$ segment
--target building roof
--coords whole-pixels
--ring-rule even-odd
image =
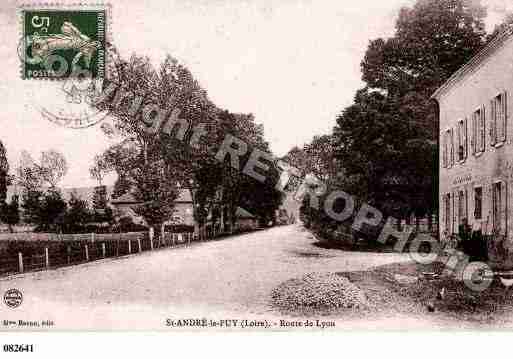
[[[113,204],[137,204],[141,202],[141,201],[136,200],[132,194],[130,193],[126,193],[121,196],[115,199],[112,199],[111,202]],[[177,198],[174,202],[183,203],[192,203],[192,199],[191,194],[189,189],[181,189]]]
[[[440,87],[435,91],[431,97],[432,99],[439,100],[441,96],[456,84],[468,75],[472,73],[485,61],[499,49],[503,47],[508,40],[513,40],[513,26],[506,26],[500,33],[496,35],[494,39],[489,43],[468,62],[457,71]]]
[[[239,219],[256,219],[256,217],[252,214],[246,210],[240,207],[238,207],[235,214],[235,217]]]
[[[130,193],[126,193],[116,198],[111,200],[111,203],[114,204],[136,204],[141,202],[137,200],[136,200],[132,194]]]

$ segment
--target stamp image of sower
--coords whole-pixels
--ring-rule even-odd
[[[103,81],[113,72],[108,70],[110,65],[109,54],[111,23],[110,6],[106,4],[48,4],[26,5],[19,8],[20,39],[18,46],[21,78],[26,81],[26,92],[31,104],[41,115],[45,119],[60,126],[70,128],[87,128],[95,125],[105,119],[106,113],[91,106],[91,100],[101,92]],[[56,81],[29,81],[31,80],[58,80]]]
[[[27,79],[66,79],[73,76],[83,76],[84,70],[88,72],[88,77],[97,78],[103,78],[105,74],[106,19],[107,13],[106,8],[88,9],[71,9],[67,8],[61,9],[44,8],[40,9],[22,9],[23,41],[20,48],[20,57],[22,61],[22,78]]]

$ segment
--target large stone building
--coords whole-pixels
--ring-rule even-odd
[[[466,221],[475,230],[479,230],[488,235],[494,234],[495,249],[488,251],[492,261],[500,256],[505,260],[513,256],[513,132],[512,113],[508,103],[513,92],[513,32],[510,27],[501,33],[469,62],[453,75],[433,96],[439,107],[440,139],[440,167],[439,190],[440,212],[440,238],[443,240],[459,232],[459,225]]]

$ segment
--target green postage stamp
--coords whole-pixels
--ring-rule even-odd
[[[109,11],[107,5],[81,5],[76,6],[62,5],[54,5],[21,7],[22,38],[18,50],[22,64],[22,78],[27,79],[64,79],[74,76],[90,76],[94,78],[104,78],[106,65],[105,61],[106,57],[105,52],[107,37]]]

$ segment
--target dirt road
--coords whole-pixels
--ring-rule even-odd
[[[116,259],[106,260],[53,270],[26,274],[0,280],[0,293],[10,288],[16,288],[22,291],[25,300],[19,308],[11,309],[2,304],[0,308],[0,320],[50,321],[54,323],[53,329],[124,329],[128,330],[147,329],[166,330],[166,319],[194,318],[221,319],[266,319],[276,324],[281,319],[290,320],[272,308],[269,303],[271,290],[283,281],[312,272],[326,272],[357,271],[384,264],[410,260],[405,254],[348,252],[318,248],[312,244],[317,241],[299,225],[274,228],[215,241],[199,243],[189,247],[169,248]],[[371,329],[384,328],[430,328],[432,323],[412,318],[397,318],[367,318],[360,320],[345,318],[332,318],[338,329],[345,328]],[[0,325],[0,330],[20,328],[13,325]],[[30,329],[48,329],[48,327],[34,327]]]

